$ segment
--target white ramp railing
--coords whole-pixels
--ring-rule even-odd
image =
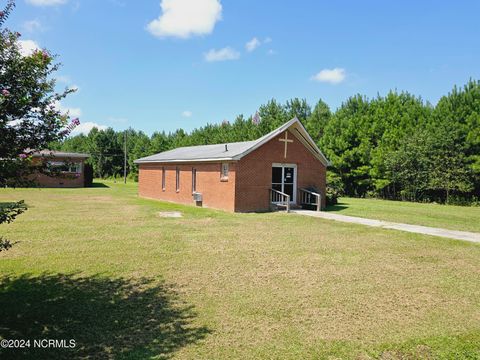
[[[301,188],[299,190],[300,205],[306,205],[315,206],[317,211],[321,211],[321,196],[320,194],[307,189]]]
[[[290,212],[290,195],[284,193],[277,190],[271,189],[269,189],[270,195],[270,204],[278,206],[282,206],[286,208],[286,212]]]

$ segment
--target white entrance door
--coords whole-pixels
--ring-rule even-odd
[[[297,166],[294,164],[283,164],[274,163],[272,166],[272,189],[285,193],[290,195],[290,203],[296,203],[297,171]]]

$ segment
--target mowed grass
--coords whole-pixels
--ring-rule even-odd
[[[260,358],[283,359],[370,359],[437,359],[480,358],[480,246],[476,244],[280,213],[254,214],[237,214],[139,199],[134,184],[115,184],[108,182],[106,187],[83,189],[0,189],[0,201],[25,199],[30,209],[11,224],[1,226],[2,234],[17,243],[10,251],[0,253],[0,338],[76,339],[75,349],[65,349],[0,351],[0,358],[23,357],[38,358],[110,358],[247,359]],[[180,210],[184,218],[161,218],[158,212]]]
[[[343,197],[339,199],[339,205],[331,206],[327,210],[336,212],[340,214],[404,223],[465,231],[480,232],[480,207],[456,206],[436,204],[419,203],[371,199],[353,198]]]

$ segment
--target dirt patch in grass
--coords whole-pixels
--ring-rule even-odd
[[[179,218],[183,217],[182,213],[177,211],[160,211],[162,212],[158,212],[158,216],[164,218]]]

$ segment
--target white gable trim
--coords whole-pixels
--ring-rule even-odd
[[[310,150],[315,157],[319,160],[326,166],[330,166],[331,164],[330,162],[321,151],[316,144],[304,127],[299,121],[298,123],[303,131],[298,130],[300,129],[295,128],[296,132],[302,137],[300,139],[294,131],[293,134],[306,146],[308,150]]]
[[[253,151],[257,149],[271,140],[275,138],[282,133],[287,130],[291,130],[292,127],[297,132],[291,131],[294,136],[321,162],[326,166],[330,166],[330,163],[318,147],[306,130],[301,122],[295,117],[291,120],[262,138],[249,149],[233,158],[235,160],[239,160]]]

